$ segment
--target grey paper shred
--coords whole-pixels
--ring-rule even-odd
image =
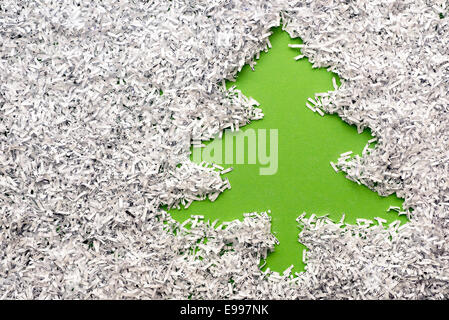
[[[449,295],[449,116],[449,24],[446,0],[383,0],[227,1],[185,0],[161,1],[111,0],[35,1],[3,0],[0,4],[0,299],[152,299],[185,298],[202,299],[447,299]],[[378,140],[376,148],[367,147],[362,155],[331,159],[336,169],[344,171],[349,179],[367,186],[382,195],[396,194],[405,199],[405,212],[412,220],[403,226],[378,219],[345,226],[328,218],[303,215],[296,220],[303,227],[298,240],[310,249],[306,252],[307,271],[301,274],[262,272],[258,265],[278,241],[270,232],[270,212],[252,213],[222,225],[197,216],[180,225],[160,205],[176,206],[216,196],[230,185],[214,167],[197,165],[189,161],[190,146],[212,138],[226,128],[238,128],[264,115],[255,102],[236,90],[226,91],[222,82],[233,79],[245,64],[255,65],[254,58],[269,47],[270,28],[282,24],[288,33],[305,41],[301,51],[316,67],[327,67],[339,75],[343,83],[335,90],[312,97],[322,112],[338,114],[343,120],[361,129],[370,128]]]

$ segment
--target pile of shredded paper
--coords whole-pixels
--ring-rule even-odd
[[[446,0],[298,0],[294,1],[240,0],[98,0],[1,0],[0,5],[0,299],[101,299],[106,298],[191,299],[394,299],[449,298],[449,20]],[[339,75],[343,84],[336,90],[319,96],[323,112],[339,114],[343,120],[361,129],[370,127],[378,142],[374,150],[351,158],[334,159],[335,167],[348,173],[348,177],[383,195],[395,193],[402,198],[411,222],[402,226],[376,221],[359,220],[356,225],[303,214],[297,220],[302,229],[298,240],[308,247],[306,273],[260,271],[259,264],[277,241],[270,231],[269,213],[248,213],[240,219],[220,225],[196,215],[181,225],[160,207],[175,206],[202,199],[230,187],[218,171],[189,162],[190,146],[233,126],[242,126],[264,115],[254,102],[237,91],[226,91],[224,81],[233,79],[245,64],[253,65],[256,55],[269,48],[270,28],[281,25],[290,35],[305,40],[300,52],[318,67],[327,67]]]

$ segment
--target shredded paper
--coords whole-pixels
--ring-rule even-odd
[[[0,5],[0,298],[5,299],[445,299],[449,298],[449,44],[449,20],[446,0],[298,0],[294,1],[238,0],[101,0],[1,0]],[[303,213],[296,221],[302,228],[297,240],[306,245],[304,273],[261,271],[258,262],[274,249],[277,239],[270,233],[271,212],[245,213],[240,220],[221,223],[197,215],[182,223],[177,222],[162,208],[183,205],[217,196],[231,185],[214,167],[198,165],[189,160],[190,148],[229,128],[238,128],[264,116],[257,104],[236,89],[226,90],[224,81],[234,79],[245,63],[253,66],[259,53],[270,48],[270,28],[281,25],[293,37],[304,39],[297,60],[306,57],[317,67],[325,67],[338,74],[342,82],[333,92],[319,93],[304,105],[319,113],[334,113],[360,129],[370,128],[378,143],[357,157],[343,151],[341,159],[330,159],[335,170],[346,172],[348,178],[384,196],[394,193],[405,199],[404,208],[393,208],[411,219],[406,225],[359,219],[355,225]]]

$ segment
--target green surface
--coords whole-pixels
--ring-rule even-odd
[[[262,53],[253,72],[248,65],[239,73],[236,83],[228,83],[228,87],[235,84],[246,96],[250,96],[258,101],[265,115],[263,120],[255,121],[241,129],[241,135],[246,128],[261,129],[278,129],[279,151],[278,155],[279,167],[275,175],[259,175],[260,164],[223,165],[226,167],[234,167],[233,171],[225,175],[231,181],[232,189],[224,191],[214,203],[209,200],[193,202],[188,209],[169,210],[173,217],[179,221],[183,221],[193,214],[202,214],[207,219],[225,221],[243,218],[243,213],[248,212],[271,210],[272,222],[272,231],[281,243],[268,257],[267,265],[272,270],[281,272],[294,263],[295,272],[303,271],[302,254],[303,245],[298,242],[299,229],[295,220],[303,211],[319,215],[328,214],[334,220],[339,220],[344,212],[348,223],[355,223],[357,218],[368,218],[381,217],[390,222],[395,220],[408,221],[403,216],[399,217],[394,211],[386,212],[390,205],[402,207],[402,200],[394,196],[383,197],[363,186],[346,179],[343,173],[336,173],[329,164],[330,160],[335,162],[341,153],[351,150],[355,153],[361,153],[368,140],[372,137],[368,131],[358,134],[356,128],[345,123],[336,115],[327,115],[323,117],[309,110],[305,105],[308,97],[312,97],[318,92],[333,90],[332,77],[338,77],[324,69],[313,69],[311,64],[306,58],[298,61],[293,60],[301,51],[287,47],[289,43],[301,43],[300,39],[292,39],[280,28],[276,28],[270,39],[273,48],[266,53]]]

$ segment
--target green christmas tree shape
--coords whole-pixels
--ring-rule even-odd
[[[261,54],[254,71],[248,65],[243,68],[235,82],[227,83],[228,88],[234,85],[248,97],[252,97],[259,102],[264,114],[263,120],[254,121],[241,129],[236,135],[244,135],[248,129],[265,129],[268,138],[270,129],[277,129],[278,137],[278,155],[277,172],[272,175],[260,175],[260,169],[269,165],[263,164],[257,159],[255,164],[248,164],[248,159],[242,164],[225,164],[226,153],[225,142],[227,133],[218,141],[212,141],[223,145],[222,163],[217,163],[226,168],[233,167],[233,171],[225,175],[230,181],[232,188],[223,192],[214,202],[207,200],[193,202],[188,209],[173,209],[169,211],[174,219],[184,221],[193,214],[204,215],[205,219],[227,221],[244,218],[242,213],[271,211],[272,221],[272,231],[280,242],[273,253],[269,254],[265,267],[281,272],[293,264],[293,272],[303,271],[302,252],[305,247],[298,242],[299,229],[295,218],[304,212],[319,215],[328,214],[331,219],[338,221],[345,212],[345,223],[355,223],[357,218],[372,219],[379,216],[390,222],[398,220],[405,224],[406,218],[388,210],[390,206],[402,207],[402,200],[393,195],[383,198],[368,188],[346,179],[344,172],[336,173],[330,165],[330,161],[336,162],[340,154],[350,150],[360,155],[367,141],[373,138],[367,130],[358,135],[356,128],[345,123],[336,115],[321,115],[308,109],[305,105],[309,97],[314,97],[315,93],[333,90],[332,78],[338,76],[323,69],[314,69],[307,59],[297,61],[293,58],[301,53],[297,49],[291,48],[287,44],[301,44],[301,39],[291,39],[288,34],[279,28],[275,28],[270,38],[272,48],[266,53]],[[232,153],[235,161],[235,145]],[[266,149],[270,151],[268,139]],[[244,147],[248,150],[249,144]]]

